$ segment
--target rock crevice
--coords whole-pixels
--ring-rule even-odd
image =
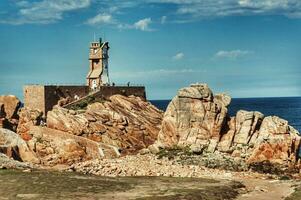
[[[163,118],[162,127],[159,133],[156,143],[150,147],[150,150],[157,151],[161,148],[186,147],[190,147],[192,152],[205,151],[209,153],[226,153],[234,158],[238,158],[249,164],[269,161],[267,162],[288,166],[296,165],[298,161],[298,157],[301,141],[300,134],[283,119],[275,116],[269,116],[265,117],[262,113],[255,111],[248,111],[242,110],[238,111],[235,117],[228,116],[228,107],[231,101],[231,97],[226,94],[218,94],[214,96],[207,84],[194,84],[189,87],[180,89],[178,93],[169,104]]]

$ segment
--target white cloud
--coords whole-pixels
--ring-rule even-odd
[[[86,21],[86,24],[93,25],[97,25],[110,24],[114,23],[114,21],[112,15],[103,13],[101,13],[95,16],[96,17],[91,18]]]
[[[178,22],[185,23],[206,18],[212,18],[230,16],[270,15],[280,15],[292,18],[301,18],[301,0],[140,0],[142,1],[126,0],[121,1],[119,0],[37,0],[33,1],[27,0],[15,0],[14,3],[17,9],[17,13],[9,13],[9,15],[0,17],[0,23],[19,24],[33,23],[38,24],[42,24],[53,23],[63,19],[65,13],[89,7],[93,2],[93,6],[98,9],[100,13],[107,13],[113,16],[120,14],[125,14],[130,9],[138,9],[143,5],[155,4],[158,6],[173,5],[175,9],[174,13],[168,13],[171,15],[162,16],[158,23],[165,24],[167,17],[170,22]],[[132,26],[140,30],[149,30],[149,24],[153,22],[146,17],[145,21],[139,21],[132,25],[121,25],[125,27]]]
[[[135,23],[134,24],[134,28],[142,31],[151,31],[151,28],[150,30],[149,26],[152,22],[151,18],[144,18],[146,19],[142,19],[138,21]]]
[[[252,53],[251,51],[245,50],[233,50],[229,51],[221,50],[219,51],[215,54],[216,59],[217,58],[220,58],[235,59],[242,57],[243,57]]]
[[[89,7],[91,3],[91,0],[50,0],[52,1],[46,0],[36,2],[24,1],[20,1],[16,2],[16,5],[19,9],[18,13],[13,17],[9,19],[1,20],[0,23],[6,23],[18,25],[19,24],[44,24],[53,23],[63,18],[63,14],[66,12],[72,11]]]
[[[178,53],[171,58],[174,60],[180,60],[184,58],[184,53],[180,52]]]
[[[133,24],[120,23],[116,26],[120,29],[135,29],[143,31],[154,31],[154,29],[151,29],[149,26],[152,22],[151,18],[146,18],[139,20]]]
[[[180,16],[197,19],[202,18],[214,17],[231,16],[236,16],[259,15],[283,15],[289,17],[301,17],[301,0],[148,0],[148,2],[156,3],[161,4],[173,4],[177,6],[177,10],[176,13]]]

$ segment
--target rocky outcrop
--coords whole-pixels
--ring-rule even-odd
[[[12,158],[16,160],[33,163],[39,163],[39,159],[37,157],[34,152],[31,151],[25,141],[17,134],[9,130],[1,128],[0,131],[0,152],[7,155],[7,156]]]
[[[209,87],[205,84],[196,84],[179,90],[178,94],[170,103],[164,115],[162,124],[162,128],[159,134],[157,144],[164,147],[181,146],[181,147],[186,146],[196,145],[202,148],[208,148],[212,151],[214,151],[220,138],[221,132],[226,121],[227,113],[227,107],[232,99],[227,94],[220,94],[215,98]]]
[[[12,95],[7,95],[9,96],[0,96],[0,127],[2,128],[6,128],[15,131],[17,127],[18,121],[18,114],[17,114],[19,107],[20,109],[21,104],[20,100],[16,97]]]
[[[267,160],[273,163],[277,163],[282,165],[287,164],[292,164],[297,162],[299,154],[300,148],[300,140],[301,142],[300,134],[293,127],[289,126],[288,121],[287,121],[275,116],[265,117],[255,138],[249,142],[250,144],[255,146],[254,147],[250,157],[248,158],[248,162],[250,163],[267,161]]]
[[[63,131],[73,135],[85,137],[92,140],[117,147],[121,150],[123,154],[133,153],[152,144],[156,140],[160,127],[163,113],[148,102],[144,101],[138,97],[127,97],[120,95],[114,95],[110,97],[109,101],[98,102],[88,105],[87,110],[82,111],[82,110],[75,111],[56,106],[53,110],[48,112],[47,117],[47,127],[49,128]]]
[[[5,122],[6,118],[5,117],[6,115],[4,109],[4,104],[2,103],[0,103],[0,128],[3,128],[5,126]]]
[[[41,112],[42,111],[29,109],[25,107],[23,108],[21,108],[18,113],[19,117],[19,120],[17,129],[17,133],[26,141],[30,140],[31,139],[31,135],[29,133],[30,128],[33,126],[37,126],[43,124],[43,118],[42,120],[43,113]]]
[[[26,163],[15,160],[11,158],[4,154],[0,153],[0,169],[24,169],[33,168],[33,167],[30,163]]]
[[[21,103],[19,99],[16,97],[12,95],[7,95],[9,96],[0,96],[0,104],[3,104],[4,106],[4,111],[6,115],[6,118],[10,119],[17,118],[17,113]]]
[[[114,158],[119,156],[118,149],[112,146],[99,143],[90,140],[85,138],[69,134],[65,132],[47,128],[48,127],[31,126],[29,132],[31,139],[27,142],[29,147],[31,151],[35,153],[40,160],[42,165],[51,166],[61,164],[66,165],[70,165],[74,163],[93,159],[108,158]]]
[[[157,140],[155,144],[149,147],[150,152],[159,152],[159,147],[163,148],[184,147],[190,147],[192,152],[200,153],[204,152],[209,153],[225,154],[224,158],[230,156],[235,159],[251,165],[257,163],[267,162],[284,167],[294,166],[297,164],[301,141],[300,135],[293,127],[289,126],[287,121],[275,116],[264,117],[263,113],[257,112],[240,110],[235,117],[229,117],[227,113],[227,107],[230,103],[231,99],[228,95],[223,94],[213,95],[212,92],[206,84],[195,84],[179,90],[178,94],[169,104],[163,119],[162,126]]]
[[[64,132],[44,127],[30,125],[27,134],[31,136],[26,143],[18,134],[6,129],[0,129],[0,153],[5,154],[9,158],[11,158],[17,161],[26,162],[33,164],[39,164],[45,166],[68,165],[93,159],[110,158],[117,158],[120,154],[117,148],[113,146],[100,143]],[[5,163],[8,161],[4,159]]]

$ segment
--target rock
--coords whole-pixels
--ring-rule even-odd
[[[52,166],[60,164],[70,165],[74,163],[93,159],[108,158],[114,158],[119,156],[120,154],[117,147],[112,146],[101,143],[95,142],[86,138],[70,134],[65,132],[44,127],[35,126],[31,126],[30,129],[29,134],[32,135],[32,139],[28,141],[30,149],[35,152],[37,156],[41,159],[41,164],[48,166]]]
[[[10,157],[15,159],[16,160],[33,163],[39,163],[39,159],[37,157],[34,152],[31,151],[24,140],[17,134],[9,130],[1,128],[0,131],[0,151]]]
[[[255,132],[259,130],[261,123],[264,117],[264,116],[262,113],[258,112],[250,112],[242,110],[241,110],[237,112],[236,117],[236,129],[235,127],[236,133],[234,139],[234,143],[241,144],[248,144],[252,137]]]
[[[0,153],[0,169],[26,169],[34,167],[29,163],[26,163],[15,160],[12,160],[14,159],[8,157],[7,155]]]
[[[221,94],[217,94],[214,96],[214,100],[221,102],[225,107],[229,106],[231,102],[231,98],[228,94],[222,93]]]
[[[48,112],[47,115],[47,127],[53,129],[62,130],[60,131],[68,132],[75,135],[82,135],[84,132],[84,128],[85,130],[88,126],[89,121],[87,120],[83,114],[74,115],[69,113],[68,109],[67,109],[55,106],[53,110]]]
[[[263,121],[261,126],[257,137],[254,141],[254,149],[252,152],[252,154],[248,160],[248,163],[254,163],[259,162],[268,161],[272,163],[283,164],[287,164],[291,165],[296,164],[297,161],[301,143],[300,142],[301,140],[300,135],[293,127],[289,126],[287,121],[275,116],[269,116],[271,117],[266,117]]]
[[[233,140],[236,132],[236,122],[235,117],[231,117],[230,120],[228,117],[227,121],[226,128],[223,129],[227,129],[224,134],[221,135],[220,140],[218,144],[218,151],[225,152],[230,152],[232,148],[233,144]]]
[[[92,104],[89,104],[87,107],[88,110],[95,111],[105,110],[106,109],[103,103],[98,102],[96,102]]]
[[[31,135],[28,133],[31,127],[31,126],[35,126],[40,125],[43,123],[43,117],[42,119],[43,114],[44,113],[38,110],[34,110],[24,107],[23,109],[22,107],[18,113],[19,117],[17,132],[25,141],[27,141],[31,139]]]
[[[195,154],[202,154],[204,150],[204,148],[199,144],[192,144],[190,147],[190,152],[194,153]]]
[[[160,152],[160,149],[158,145],[154,144],[153,144],[149,146],[148,149],[152,154],[156,154]]]
[[[12,95],[7,95],[9,96],[0,96],[0,127],[5,128],[11,130],[15,132],[17,128],[18,122],[18,117],[17,112],[21,105],[21,103],[18,98]]]
[[[192,152],[202,153],[202,157],[206,154],[220,159],[218,162],[225,163],[221,165],[223,166],[234,163],[229,169],[246,168],[237,166],[256,166],[261,163],[268,163],[276,168],[280,167],[286,170],[297,167],[298,163],[301,141],[300,133],[290,126],[287,121],[275,116],[264,117],[262,113],[255,111],[246,111],[242,110],[238,111],[235,117],[229,117],[227,113],[227,106],[231,103],[231,98],[225,94],[219,94],[214,96],[212,92],[206,84],[194,84],[189,87],[180,89],[178,93],[169,104],[163,118],[162,126],[155,144],[149,147],[150,151],[158,152],[158,147],[171,149],[177,146],[182,148],[189,147]],[[203,163],[212,167],[221,166],[216,160],[208,158]],[[232,161],[228,163],[230,157]]]
[[[9,96],[0,96],[0,104],[3,104],[4,106],[4,110],[7,119],[13,119],[13,118],[17,119],[18,117],[17,113],[19,108],[21,104],[20,100],[15,96],[11,95],[7,95]]]
[[[6,116],[5,110],[4,107],[4,103],[0,102],[0,118],[5,118]]]
[[[122,150],[122,154],[136,153],[140,150],[154,143],[156,139],[161,126],[162,117],[163,113],[148,102],[146,102],[138,97],[130,96],[132,97],[127,97],[120,95],[114,95],[110,97],[109,101],[99,102],[93,103],[87,106],[87,110],[83,113],[70,114],[70,113],[66,108],[56,107],[53,110],[48,112],[47,117],[47,127],[53,129],[60,130],[75,135],[86,137],[93,140],[107,144],[117,146]]]
[[[166,111],[163,118],[162,127],[158,137],[158,142],[166,147],[179,146],[189,146],[195,144],[199,145],[209,144],[208,140],[212,139],[219,140],[221,131],[226,120],[227,112],[227,108],[224,103],[223,103],[218,100],[214,100],[212,92],[206,84],[195,84],[183,89],[180,89],[177,96],[173,98]]]
[[[139,152],[140,155],[143,155],[151,153],[149,149],[145,148],[146,149],[141,149]]]
[[[212,97],[212,92],[208,86],[207,84],[193,84],[189,87],[180,89],[177,96],[181,98],[186,98],[197,99],[202,100],[211,101]]]

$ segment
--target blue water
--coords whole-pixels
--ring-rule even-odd
[[[280,117],[289,121],[289,124],[296,128],[301,133],[301,97],[281,97],[279,98],[236,98],[232,99],[231,105],[229,107],[229,112],[230,116],[234,116],[237,111],[241,109],[251,111],[258,111],[262,112],[266,116],[275,115]],[[153,100],[152,103],[160,109],[165,111],[167,107],[170,100]]]

